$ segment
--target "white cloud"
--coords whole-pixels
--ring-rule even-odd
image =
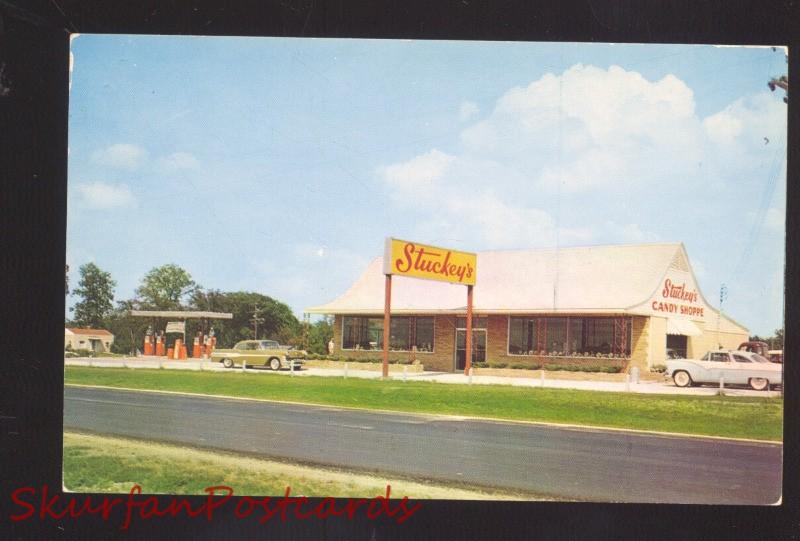
[[[107,209],[123,207],[127,207],[135,205],[135,198],[127,185],[123,184],[117,185],[101,182],[90,182],[76,185],[76,190],[80,197],[81,202],[88,208],[99,209]]]
[[[786,218],[784,209],[770,208],[765,215],[764,222],[767,228],[779,232],[784,231]]]
[[[661,240],[687,240],[682,226],[705,219],[708,200],[732,199],[750,184],[751,192],[759,193],[765,158],[763,137],[771,138],[780,149],[780,130],[785,130],[786,110],[766,92],[737,102],[704,119],[697,115],[693,91],[671,73],[654,81],[615,65],[607,69],[577,64],[559,75],[547,74],[525,86],[511,88],[500,97],[489,114],[460,131],[460,149],[447,153],[434,149],[378,169],[378,175],[395,206],[411,211],[423,238],[448,239],[469,238],[472,245],[489,248],[554,244],[556,228],[560,242],[651,242]],[[778,226],[778,215],[768,214],[769,224]],[[770,160],[775,153],[768,147]],[[734,182],[737,192],[729,190]]]
[[[733,142],[742,132],[742,121],[728,111],[722,111],[703,120],[703,126],[711,140],[720,144],[727,144]]]
[[[466,121],[472,118],[479,113],[479,107],[473,102],[469,101],[465,101],[461,103],[459,110],[459,119],[462,121]]]
[[[126,169],[136,169],[146,161],[148,154],[144,148],[133,144],[119,143],[96,151],[92,154],[91,159],[96,164],[112,167]]]
[[[380,172],[391,189],[395,199],[400,200],[423,198],[429,195],[437,189],[437,184],[444,174],[452,161],[453,157],[438,150],[434,149],[427,153],[416,157],[406,162],[391,165],[380,169]]]
[[[164,171],[171,172],[182,170],[197,170],[200,168],[200,164],[196,157],[189,153],[183,152],[176,152],[159,160],[159,165]]]

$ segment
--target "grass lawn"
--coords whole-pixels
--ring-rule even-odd
[[[283,495],[287,486],[291,487],[291,495],[314,497],[359,497],[372,498],[385,494],[387,485],[391,485],[391,497],[419,499],[505,499],[524,500],[539,499],[531,495],[460,488],[409,481],[325,468],[314,468],[202,450],[129,439],[71,432],[64,432],[64,484],[71,492],[128,493],[134,484],[140,484],[144,493],[173,494],[179,495],[203,494],[206,487],[221,485],[231,486],[235,495]]]
[[[560,389],[525,388],[500,385],[461,385],[424,382],[411,382],[315,377],[287,377],[275,374],[257,375],[240,372],[195,372],[174,370],[74,367],[65,368],[66,383],[187,392],[227,396],[289,401],[348,407],[439,414],[446,414],[634,429],[778,441],[782,441],[783,398],[653,395]]]

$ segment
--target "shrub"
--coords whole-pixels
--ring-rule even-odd
[[[489,366],[489,363],[487,362],[477,362],[473,363],[473,366],[477,368],[485,368]]]
[[[518,362],[516,363],[512,363],[510,366],[510,368],[515,369],[527,369],[530,367],[524,363],[520,363]]]
[[[543,368],[549,371],[563,371],[586,372],[609,373],[618,373],[622,371],[622,367],[618,366],[583,365],[549,365]]]
[[[656,364],[658,365],[653,365],[650,369],[651,372],[660,373],[664,373],[666,370],[666,365],[660,364]]]
[[[488,365],[491,368],[506,368],[509,364],[505,362],[489,362]]]

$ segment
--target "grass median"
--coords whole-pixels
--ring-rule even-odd
[[[292,495],[314,497],[373,497],[385,494],[387,485],[391,486],[392,498],[407,496],[414,499],[531,500],[549,499],[530,494],[498,491],[476,488],[444,485],[330,468],[313,467],[240,456],[229,453],[204,450],[124,438],[74,432],[64,432],[64,484],[70,491],[100,493],[128,493],[134,484],[140,484],[144,493],[185,495],[203,494],[206,487],[224,485],[231,487],[236,495],[284,495],[286,487],[290,487]]]
[[[290,377],[274,374],[247,374],[240,371],[222,372],[74,367],[68,366],[65,370],[66,383],[194,393],[225,396],[297,402],[375,410],[484,417],[497,419],[548,422],[589,426],[619,428],[777,441],[782,441],[783,400],[779,397],[735,397],[638,394],[564,389],[528,388],[503,385],[460,385],[425,382],[410,382],[318,377]]]

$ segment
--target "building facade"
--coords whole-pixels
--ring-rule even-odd
[[[736,347],[748,338],[748,330],[711,306],[702,296],[682,243],[569,248],[541,250],[483,252],[477,254],[477,280],[474,290],[473,319],[473,361],[494,366],[545,367],[555,365],[583,365],[645,369],[665,362],[669,355],[696,357],[711,349]],[[428,370],[459,371],[465,365],[466,289],[462,286],[397,276],[392,279],[390,360],[417,360]],[[384,280],[381,257],[374,260],[349,290],[332,302],[306,309],[308,313],[334,315],[334,353],[347,358],[380,358],[383,344]]]

